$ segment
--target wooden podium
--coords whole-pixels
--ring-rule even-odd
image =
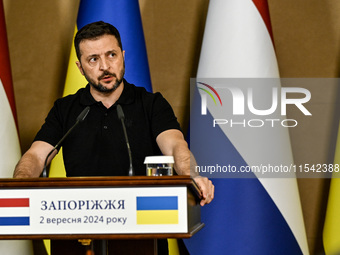
[[[54,178],[12,179],[0,179],[0,239],[54,239],[57,243],[66,240],[72,240],[82,246],[78,241],[85,243],[89,240],[109,240],[108,250],[114,249],[115,254],[136,254],[136,249],[141,254],[158,254],[155,245],[157,239],[175,238],[179,239],[191,237],[204,226],[200,218],[200,192],[195,182],[188,176],[169,176],[155,177],[137,176],[135,177],[88,177]],[[60,254],[67,255],[68,248],[63,245],[51,245],[51,255]],[[86,249],[82,248],[78,252],[72,248],[70,255],[85,254]]]

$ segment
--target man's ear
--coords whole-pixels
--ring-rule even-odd
[[[84,72],[81,64],[80,61],[76,61],[76,64],[78,68],[82,75],[84,75]]]

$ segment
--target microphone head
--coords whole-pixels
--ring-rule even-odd
[[[125,118],[122,108],[120,105],[117,105],[117,114],[119,119],[121,120]]]
[[[90,110],[90,106],[87,106],[79,115],[76,120],[77,122],[81,122],[84,121],[84,120],[89,112]]]

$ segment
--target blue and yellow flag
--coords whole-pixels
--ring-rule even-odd
[[[339,125],[336,148],[335,152],[334,165],[334,171],[332,177],[329,193],[327,208],[326,215],[323,232],[323,241],[325,253],[327,255],[333,255],[340,254],[340,202],[339,193],[340,195],[340,181],[339,177],[340,177],[339,171],[340,157],[340,125]]]
[[[113,25],[120,31],[123,47],[125,51],[125,77],[129,82],[141,87],[145,87],[148,91],[152,92],[152,88],[148,62],[144,36],[141,17],[138,0],[81,0],[79,7],[77,21],[74,34],[81,28],[87,24],[97,21],[103,21]],[[80,73],[75,63],[77,59],[73,43],[72,45],[63,96],[76,93],[77,90],[86,86],[87,82],[85,78]],[[49,177],[66,177],[66,174],[61,150],[57,156],[52,160]],[[50,250],[49,243],[45,242],[48,251]]]
[[[179,220],[178,219],[178,196],[149,196],[147,197],[137,197],[137,224],[178,224]]]
[[[145,87],[148,91],[152,91],[151,81],[148,62],[145,42],[139,5],[138,0],[81,0],[78,13],[77,22],[75,29],[75,34],[81,28],[87,24],[98,21],[103,21],[112,24],[120,31],[123,47],[125,51],[125,77],[129,82],[141,87]],[[63,96],[75,93],[79,89],[86,86],[87,82],[78,69],[75,63],[77,60],[74,45],[72,46],[69,63]],[[61,152],[52,160],[49,177],[66,177],[62,156],[62,152]]]

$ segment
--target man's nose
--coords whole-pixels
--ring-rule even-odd
[[[109,65],[108,61],[104,58],[101,58],[100,61],[100,70],[108,70],[109,66]]]

